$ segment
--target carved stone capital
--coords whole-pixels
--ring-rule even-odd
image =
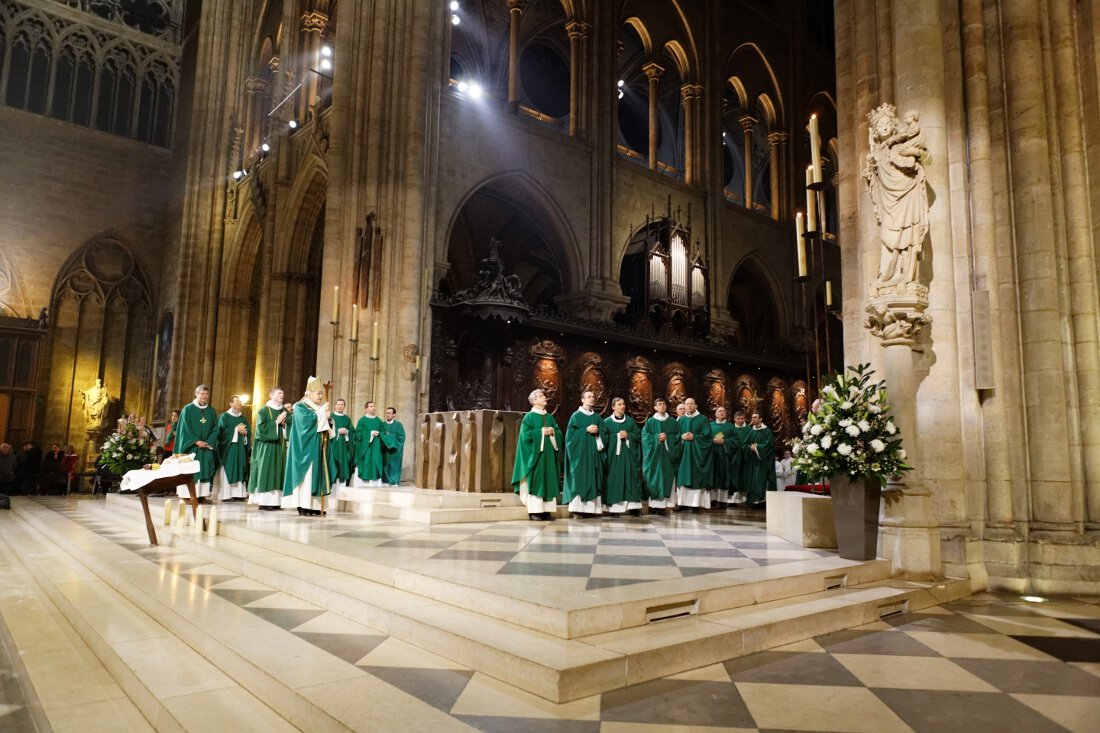
[[[252,76],[245,79],[245,90],[246,94],[250,94],[263,93],[267,91],[269,86],[268,81],[260,77]]]
[[[767,137],[768,144],[772,147],[776,147],[780,145],[785,144],[789,137],[789,134],[784,132],[770,132]]]
[[[882,339],[884,346],[901,345],[913,346],[916,336],[933,320],[924,312],[928,306],[928,288],[918,283],[909,283],[890,287],[872,285],[869,292],[872,301],[865,307],[868,314],[863,325],[874,335]]]
[[[702,85],[689,83],[682,85],[681,90],[682,99],[685,104],[690,103],[692,100],[701,99],[703,95],[704,88]]]
[[[614,316],[625,311],[630,302],[630,298],[610,289],[598,289],[590,287],[583,291],[557,296],[555,301],[564,314],[597,321],[611,322]]]
[[[579,40],[588,37],[591,31],[591,27],[588,23],[581,21],[574,20],[567,23],[565,27],[569,40]]]
[[[758,123],[757,119],[750,115],[744,115],[738,118],[738,120],[744,132],[752,132]]]
[[[304,14],[301,18],[301,30],[308,33],[322,33],[328,24],[328,16],[319,12],[311,12]]]
[[[659,80],[666,70],[665,68],[654,62],[651,62],[643,66],[642,70],[650,81],[655,81]]]

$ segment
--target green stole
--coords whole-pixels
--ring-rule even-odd
[[[318,432],[318,415],[303,399],[294,405],[293,420],[289,430],[287,464],[283,487],[283,495],[288,496],[294,493],[298,486],[304,481],[309,470],[313,469],[310,479],[310,495],[315,496],[325,496],[331,493],[331,480],[329,475],[326,457],[327,432]]]
[[[562,433],[554,417],[548,413],[540,413],[533,410],[526,414],[521,421],[512,480],[513,490],[519,494],[521,481],[526,480],[528,494],[549,501],[556,500],[560,493],[560,458],[564,445]],[[543,427],[552,427],[554,431],[554,441],[542,433]]]
[[[216,442],[219,461],[225,472],[226,480],[229,484],[241,483],[246,480],[249,432],[248,420],[241,414],[234,415],[227,410],[219,416],[217,424],[217,437]],[[242,436],[236,433],[238,425],[245,425],[245,432]],[[236,441],[233,440],[234,435],[238,435]]]
[[[605,504],[612,505],[625,502],[640,502],[642,498],[642,487],[640,474],[642,449],[640,432],[634,419],[626,415],[620,423],[613,415],[604,419],[603,426],[608,436],[605,450],[607,468],[605,486]],[[620,431],[627,431],[627,437],[621,441],[618,435]]]
[[[575,496],[586,502],[590,502],[602,497],[604,478],[604,461],[609,440],[599,414],[595,412],[588,414],[579,409],[571,416],[566,429],[565,467],[562,497],[562,502],[568,504]],[[587,433],[587,427],[594,425],[599,428],[596,434]],[[603,441],[604,451],[599,451],[597,447],[597,437]]]
[[[254,441],[251,468],[248,483],[248,492],[253,493],[262,493],[272,491],[282,492],[285,473],[286,457],[286,423],[281,427],[276,421],[279,415],[286,411],[281,408],[274,408],[266,404],[258,411]]]
[[[384,429],[384,424],[381,418],[364,415],[358,420],[355,430],[355,463],[359,478],[364,481],[372,481],[379,480],[383,477],[382,436]],[[371,431],[378,431],[379,435],[372,440]]]
[[[643,460],[642,473],[648,498],[658,500],[670,498],[674,478],[681,451],[681,434],[677,420],[666,413],[666,419],[662,420],[652,415],[645,423],[642,432],[642,444]],[[661,434],[666,435],[664,445],[658,439]]]
[[[677,419],[681,435],[688,432],[693,433],[693,441],[682,440],[682,452],[676,475],[676,485],[694,489],[709,488],[711,481],[709,461],[710,457],[709,447],[711,438],[709,421],[702,413],[696,412],[694,416],[685,415]]]

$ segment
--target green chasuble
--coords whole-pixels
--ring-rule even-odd
[[[682,442],[681,456],[676,475],[676,485],[694,489],[710,488],[711,481],[710,460],[711,437],[709,420],[701,413],[697,412],[692,416],[685,415],[678,418],[679,430],[680,434],[691,432],[694,440]]]
[[[211,482],[217,470],[217,455],[214,447],[216,440],[217,412],[210,406],[200,407],[193,402],[182,408],[179,421],[177,425],[174,452],[178,454],[193,454],[200,465],[200,471],[195,477],[196,482],[207,483]],[[196,447],[196,441],[204,441],[211,445],[210,450]]]
[[[258,411],[254,442],[251,469],[248,482],[248,492],[253,493],[262,493],[272,491],[282,491],[285,473],[286,455],[286,424],[280,426],[276,421],[280,413],[286,412],[281,408],[276,408],[267,404]]]
[[[540,498],[545,501],[555,501],[560,493],[560,455],[565,446],[562,433],[555,419],[551,414],[529,411],[521,421],[512,481],[514,491],[519,494],[521,481],[526,480],[528,494]],[[552,427],[554,431],[554,441],[542,433],[543,427]]]
[[[283,487],[283,496],[292,495],[300,484],[305,480],[307,472],[312,468],[310,479],[310,496],[325,496],[331,493],[331,484],[326,457],[328,436],[327,432],[318,432],[318,414],[303,400],[295,404],[291,424],[288,431],[288,449],[286,470]],[[326,415],[324,428],[328,428]]]
[[[355,431],[350,417],[345,414],[334,414],[330,417],[336,434],[329,443],[328,450],[329,473],[333,482],[339,481],[347,485],[350,481],[355,448]],[[342,436],[339,432],[341,428],[347,429],[347,434]]]
[[[402,465],[406,436],[403,424],[395,419],[391,422],[383,422],[384,427],[380,436],[383,440],[382,446],[383,464],[383,479],[384,483],[395,486],[400,484],[401,480]]]
[[[648,498],[657,500],[670,499],[676,470],[681,450],[680,430],[676,419],[668,415],[663,421],[652,415],[646,422],[642,430],[643,461],[642,472]],[[665,434],[666,438],[665,443],[660,443],[659,434]]]
[[[748,441],[749,446],[755,444],[758,451],[754,452],[750,448],[746,448],[745,459],[745,478],[747,486],[747,502],[752,503],[757,503],[765,501],[765,491],[776,491],[775,456],[774,434],[767,426],[762,426],[758,429],[752,427]]]
[[[219,416],[217,424],[217,452],[220,465],[225,469],[226,481],[230,484],[242,483],[246,481],[248,446],[249,439],[248,420],[240,413],[234,414],[227,410]],[[237,425],[242,425],[246,428],[244,434],[237,434]]]
[[[588,414],[578,408],[571,417],[567,425],[565,437],[565,466],[562,496],[562,503],[567,504],[575,497],[579,497],[584,503],[602,499],[604,480],[604,462],[609,439],[599,414],[594,411]],[[587,433],[587,427],[593,424],[600,429],[594,434]],[[598,450],[598,439],[602,442],[603,450]]]
[[[383,476],[383,456],[382,451],[383,445],[382,436],[384,425],[382,418],[364,415],[358,419],[355,429],[355,463],[358,476],[362,481],[374,481],[381,480]],[[379,435],[372,439],[371,431],[378,431]]]
[[[747,424],[739,427],[734,424],[731,429],[732,434],[727,436],[727,440],[730,450],[730,487],[737,491],[747,492],[745,478],[747,446],[751,431],[751,427]]]
[[[733,433],[733,423],[726,421],[710,421],[711,437],[711,466],[712,488],[723,490],[727,489],[731,486],[730,477],[730,466],[732,450],[735,440]],[[720,434],[723,436],[723,444],[714,443],[714,439]]]
[[[605,452],[607,466],[605,488],[605,504],[612,505],[627,502],[642,502],[641,465],[641,434],[635,421],[631,416],[626,416],[619,422],[613,415],[604,420],[604,428],[608,436]],[[620,441],[619,431],[626,431],[627,437]]]

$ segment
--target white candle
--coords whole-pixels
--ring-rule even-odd
[[[420,371],[421,363],[421,358],[420,354],[417,354],[415,358],[415,369],[418,373]]]
[[[331,323],[339,323],[339,287],[335,285],[334,291]]]
[[[373,324],[372,353],[372,359],[377,359],[379,355],[379,340],[378,323],[376,320]]]
[[[809,127],[811,151],[811,165],[813,173],[812,181],[819,184],[822,180],[820,148],[820,139],[816,114],[812,114],[810,120]]]
[[[358,341],[359,326],[358,313],[358,308],[357,304],[353,304],[351,331],[351,341]]]
[[[813,171],[812,167],[807,167],[806,174],[806,206],[807,210],[806,217],[806,227],[808,232],[818,232],[816,209],[816,192],[809,188],[812,181]]]
[[[797,266],[797,275],[800,279],[808,277],[807,256],[804,235],[805,232],[804,223],[801,212],[796,215],[796,244]]]
[[[826,307],[833,307],[833,293],[831,280],[826,280],[825,285],[825,293]]]
[[[816,205],[817,203],[816,213],[819,223],[820,231],[823,233],[827,232],[827,226],[824,191],[816,191]]]

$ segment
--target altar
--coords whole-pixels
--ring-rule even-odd
[[[415,455],[414,477],[416,486],[421,488],[480,493],[510,492],[520,422],[525,413],[512,411],[479,409],[425,413],[420,415],[416,430],[419,445]]]

